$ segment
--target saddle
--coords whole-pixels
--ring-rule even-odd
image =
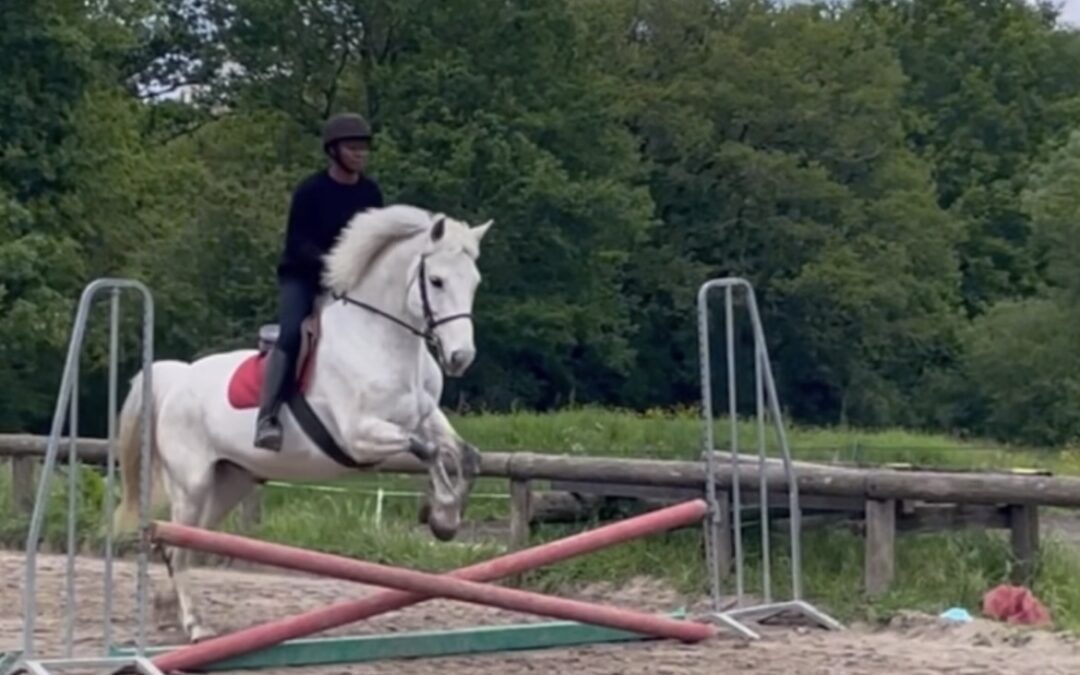
[[[236,409],[250,409],[258,406],[264,374],[265,357],[277,341],[280,329],[279,325],[275,323],[261,326],[258,333],[258,351],[239,364],[230,379],[228,387],[228,399],[231,406]],[[294,392],[306,393],[314,367],[314,356],[320,333],[320,323],[318,315],[314,313],[302,322],[301,335],[301,347],[297,360],[294,384]]]
[[[286,397],[285,404],[293,413],[300,427],[326,455],[343,466],[350,468],[360,468],[364,467],[345,453],[305,398],[314,368],[314,357],[320,334],[320,308],[316,307],[310,316],[301,323],[301,347],[299,352],[291,395]],[[267,355],[277,341],[280,330],[278,324],[265,324],[258,330],[258,351],[240,363],[230,378],[227,395],[230,405],[236,409],[249,409],[258,407],[264,376],[264,366]]]

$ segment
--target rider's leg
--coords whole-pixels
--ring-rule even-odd
[[[280,283],[279,318],[279,335],[267,358],[260,397],[260,405],[255,436],[255,446],[272,451],[280,450],[282,439],[282,429],[278,416],[281,404],[285,400],[296,377],[296,366],[301,344],[301,327],[303,322],[312,312],[316,291],[308,285],[298,281],[284,280]]]

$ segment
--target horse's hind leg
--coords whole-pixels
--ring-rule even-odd
[[[194,600],[190,591],[189,574],[192,563],[192,552],[182,547],[163,546],[163,555],[166,559],[168,572],[179,608],[179,615],[181,626],[191,641],[199,641],[212,635],[202,624],[194,604]],[[212,470],[206,470],[205,477],[186,486],[180,486],[170,483],[171,521],[176,523],[193,526],[197,526],[201,520],[203,508],[212,483]]]
[[[257,484],[254,476],[248,471],[229,461],[219,461],[215,468],[212,488],[207,495],[199,526],[205,529],[212,529],[221,523],[231,510],[252,493]]]
[[[183,491],[173,502],[172,521],[208,529],[216,527],[233,508],[252,491],[256,484],[251,474],[230,463],[222,462],[208,469],[204,478],[196,482],[198,489]],[[191,590],[190,573],[195,553],[185,548],[168,547],[166,551],[169,561],[168,569],[176,593],[182,627],[192,642],[198,642],[214,636],[214,631],[205,623],[196,607]]]

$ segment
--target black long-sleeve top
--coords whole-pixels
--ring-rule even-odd
[[[324,170],[313,174],[299,184],[292,196],[286,230],[284,249],[278,264],[277,272],[280,279],[292,279],[307,282],[314,288],[321,288],[322,258],[330,249],[351,218],[358,212],[383,206],[383,196],[378,185],[372,178],[362,176],[356,184],[340,184]]]

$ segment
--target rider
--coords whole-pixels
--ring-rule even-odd
[[[324,256],[353,215],[369,208],[383,207],[383,197],[377,183],[365,173],[372,137],[368,123],[359,114],[345,113],[333,116],[325,122],[321,135],[323,149],[329,160],[327,169],[315,172],[300,183],[292,195],[283,251],[277,269],[279,292],[279,336],[266,361],[254,445],[269,450],[280,451],[283,431],[277,416],[280,408],[295,380],[297,360],[301,344],[301,324],[312,312],[316,296],[323,290],[321,279]]]

